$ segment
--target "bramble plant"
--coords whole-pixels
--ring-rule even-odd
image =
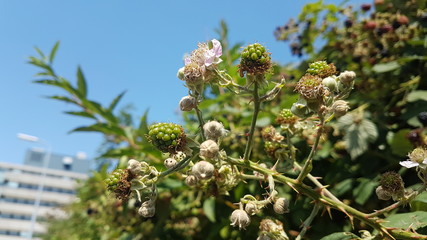
[[[115,170],[109,173],[102,167],[79,192],[80,202],[71,206],[72,217],[51,227],[53,239],[253,239],[257,233],[259,240],[276,239],[427,239],[426,189],[427,185],[427,120],[425,83],[426,72],[425,43],[425,3],[414,1],[375,1],[376,7],[366,3],[358,10],[318,2],[308,4],[297,21],[292,21],[276,30],[277,39],[287,41],[297,34],[290,46],[294,54],[303,56],[307,53],[313,56],[300,64],[298,68],[282,67],[273,62],[267,47],[260,43],[230,46],[227,40],[227,28],[223,22],[219,39],[202,43],[184,59],[184,66],[178,70],[177,76],[189,92],[179,103],[184,119],[182,124],[157,122],[148,125],[146,112],[135,128],[127,111],[112,114],[123,93],[118,96],[106,107],[87,98],[86,83],[82,70],[78,67],[76,87],[53,71],[52,64],[58,44],[47,57],[39,50],[40,58],[30,57],[30,63],[44,69],[39,75],[45,78],[36,82],[58,87],[66,91],[69,96],[55,96],[51,98],[76,105],[81,111],[66,113],[94,120],[95,124],[73,130],[99,132],[105,135],[106,141],[101,158],[120,159]],[[320,36],[328,40],[318,52],[313,45]],[[399,4],[399,11],[389,7],[390,3]],[[326,21],[317,23],[322,15]]]

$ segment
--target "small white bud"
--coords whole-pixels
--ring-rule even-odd
[[[289,201],[287,199],[283,198],[278,198],[275,202],[273,206],[274,211],[279,214],[283,214],[289,212],[288,208],[289,206]]]
[[[392,196],[393,195],[389,192],[385,190],[384,190],[382,186],[378,186],[376,189],[376,194],[379,200],[390,200]]]
[[[347,101],[342,100],[338,100],[334,102],[332,106],[332,110],[335,116],[338,117],[344,116],[350,108]]]
[[[142,171],[142,167],[140,162],[134,159],[130,159],[128,162],[128,166],[127,169],[134,175],[139,175]]]
[[[356,73],[353,71],[345,71],[341,73],[338,78],[339,78],[340,81],[344,84],[348,85],[352,83],[356,77]]]
[[[177,73],[177,77],[182,80],[184,80],[184,71],[185,67],[183,67],[179,69]]]
[[[148,200],[144,202],[143,202],[141,206],[138,211],[138,213],[142,216],[146,218],[153,217],[155,214],[155,205],[153,201],[152,200]]]
[[[211,140],[205,140],[200,146],[200,156],[211,159],[217,157],[219,152],[219,148],[217,143],[215,141]]]
[[[203,127],[204,133],[207,139],[211,139],[215,141],[216,141],[220,138],[225,136],[227,134],[227,130],[225,130],[223,124],[216,121],[210,121],[203,125]]]
[[[327,87],[328,87],[330,91],[336,91],[338,87],[337,85],[336,76],[329,76],[331,77],[327,77],[322,80],[322,84]]]
[[[231,223],[230,225],[234,227],[239,227],[239,229],[245,229],[250,223],[250,218],[248,214],[243,210],[237,209],[232,212],[230,219]]]
[[[208,179],[212,177],[214,172],[214,165],[206,161],[198,161],[192,168],[192,173],[199,179]]]
[[[184,96],[180,101],[179,105],[182,112],[183,111],[190,111],[192,110],[197,106],[197,102],[195,98],[191,96]]]
[[[175,166],[176,166],[177,162],[174,158],[168,158],[164,160],[164,164],[167,169],[169,169]]]
[[[188,175],[185,180],[186,184],[191,187],[195,186],[198,182],[198,180],[196,176],[192,175]]]
[[[254,215],[259,212],[259,208],[256,203],[255,203],[251,201],[249,202],[245,205],[245,211],[250,215]]]

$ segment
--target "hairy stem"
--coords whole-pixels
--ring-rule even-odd
[[[196,105],[195,110],[198,118],[199,124],[202,140],[203,141],[205,141],[206,138],[205,137],[203,129],[204,123],[205,125],[204,119],[203,119],[201,110],[198,107],[198,105]]]
[[[200,155],[196,154],[191,157],[188,157],[183,160],[179,162],[173,167],[167,170],[160,173],[159,178],[166,177],[168,175],[178,171],[182,169],[187,166],[190,162],[191,161],[195,159]]]
[[[260,108],[260,103],[258,88],[258,84],[255,80],[254,85],[253,99],[254,103],[254,112],[252,118],[251,126],[245,149],[244,155],[243,159],[246,161],[250,160],[249,159],[252,148],[253,140],[257,118]]]

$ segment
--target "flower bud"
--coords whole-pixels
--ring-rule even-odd
[[[185,182],[188,186],[192,187],[196,185],[198,182],[198,180],[196,176],[192,175],[188,175],[185,180]]]
[[[199,179],[208,179],[212,177],[214,172],[214,165],[206,161],[198,161],[192,168],[192,173]]]
[[[334,102],[332,106],[332,110],[334,114],[337,118],[345,115],[349,109],[350,108],[347,101],[342,100],[338,100]]]
[[[338,88],[336,78],[336,76],[329,76],[331,77],[327,77],[322,80],[322,84],[328,88],[329,88],[330,91],[336,91]]]
[[[131,158],[128,162],[128,166],[127,168],[132,174],[136,176],[140,174],[142,171],[142,167],[140,162],[136,160],[132,159]]]
[[[215,158],[218,156],[219,150],[218,144],[215,141],[211,140],[205,140],[200,146],[200,156],[210,159]]]
[[[223,124],[219,122],[215,121],[210,121],[205,124],[204,123],[203,130],[205,135],[207,139],[211,139],[215,141],[216,141],[220,138],[225,136],[227,134],[227,130],[225,130]]]
[[[177,163],[176,159],[172,158],[167,158],[166,160],[165,158],[164,164],[167,169],[169,169],[175,167]]]
[[[152,200],[148,200],[144,202],[143,202],[141,206],[138,211],[138,213],[142,216],[146,218],[153,217],[155,214],[155,205],[153,201]]]
[[[350,85],[354,80],[356,76],[356,73],[353,71],[345,71],[341,73],[338,78],[339,78],[340,82],[341,82],[346,85]]]
[[[391,193],[385,190],[384,189],[382,186],[378,186],[376,189],[376,194],[379,200],[390,200],[391,198],[392,193],[391,195]]]
[[[230,219],[231,223],[230,225],[234,227],[239,227],[239,229],[245,229],[250,223],[250,219],[247,213],[243,210],[237,209],[232,212]]]
[[[179,104],[180,106],[181,111],[190,111],[194,109],[196,107],[197,103],[195,98],[191,96],[186,96],[181,99]]]
[[[259,212],[260,209],[259,208],[255,202],[251,201],[249,202],[245,205],[245,211],[250,215],[254,215]]]
[[[287,199],[283,198],[278,198],[275,202],[273,206],[274,211],[279,214],[283,214],[289,212],[289,208],[288,210],[289,205],[289,201]]]
[[[177,73],[177,77],[181,80],[184,80],[184,71],[185,67],[183,67],[179,69]]]
[[[297,101],[299,102],[293,103],[293,104],[290,110],[296,116],[302,118],[306,118],[312,115],[312,113],[309,108],[308,109],[307,102],[302,98],[301,98]]]

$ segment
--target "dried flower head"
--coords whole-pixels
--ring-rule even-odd
[[[342,100],[338,100],[334,102],[332,106],[332,110],[335,116],[338,117],[344,116],[350,108],[347,101]]]
[[[336,72],[336,68],[334,64],[333,63],[329,64],[325,61],[318,61],[309,64],[309,68],[307,69],[307,73],[313,75],[319,76],[321,78],[325,78],[334,75]]]
[[[231,223],[230,225],[234,227],[239,227],[239,229],[245,229],[250,223],[250,217],[244,210],[238,209],[232,212],[230,219]]]
[[[209,140],[204,141],[200,146],[200,156],[210,159],[216,158],[217,157],[219,152],[219,148],[218,144],[214,141],[209,139]]]
[[[298,92],[303,98],[309,102],[316,101],[317,101],[327,94],[328,91],[322,83],[322,78],[316,75],[306,74],[299,80],[296,86],[294,91]]]
[[[293,114],[291,110],[292,109],[283,109],[278,115],[275,120],[278,124],[287,125],[292,125],[296,123],[298,119],[298,117]]]
[[[213,164],[210,163],[206,161],[198,161],[192,168],[192,173],[199,179],[208,179],[212,177],[215,169],[213,165]]]
[[[404,190],[404,183],[401,177],[398,173],[394,172],[387,172],[383,174],[382,174],[379,182],[382,189],[388,192],[393,196],[403,196]]]
[[[245,206],[245,210],[249,215],[253,215],[257,214],[260,210],[259,206],[253,201],[249,201]]]
[[[105,181],[107,185],[108,190],[112,191],[118,199],[124,200],[126,201],[128,199],[131,192],[131,184],[130,182],[133,178],[134,177],[132,173],[127,169],[115,169]]]
[[[275,128],[273,126],[269,126],[264,128],[263,129],[261,133],[262,136],[265,141],[270,141],[279,142],[283,140],[284,138],[283,136],[276,132]]]
[[[203,129],[205,135],[207,139],[211,139],[215,141],[216,141],[227,134],[227,130],[225,130],[223,124],[219,122],[215,121],[208,121],[208,122],[204,124]]]
[[[406,161],[401,161],[400,164],[401,165],[407,168],[418,167],[425,169],[427,168],[427,150],[423,148],[419,147],[415,149],[412,152],[408,154],[409,159]]]

